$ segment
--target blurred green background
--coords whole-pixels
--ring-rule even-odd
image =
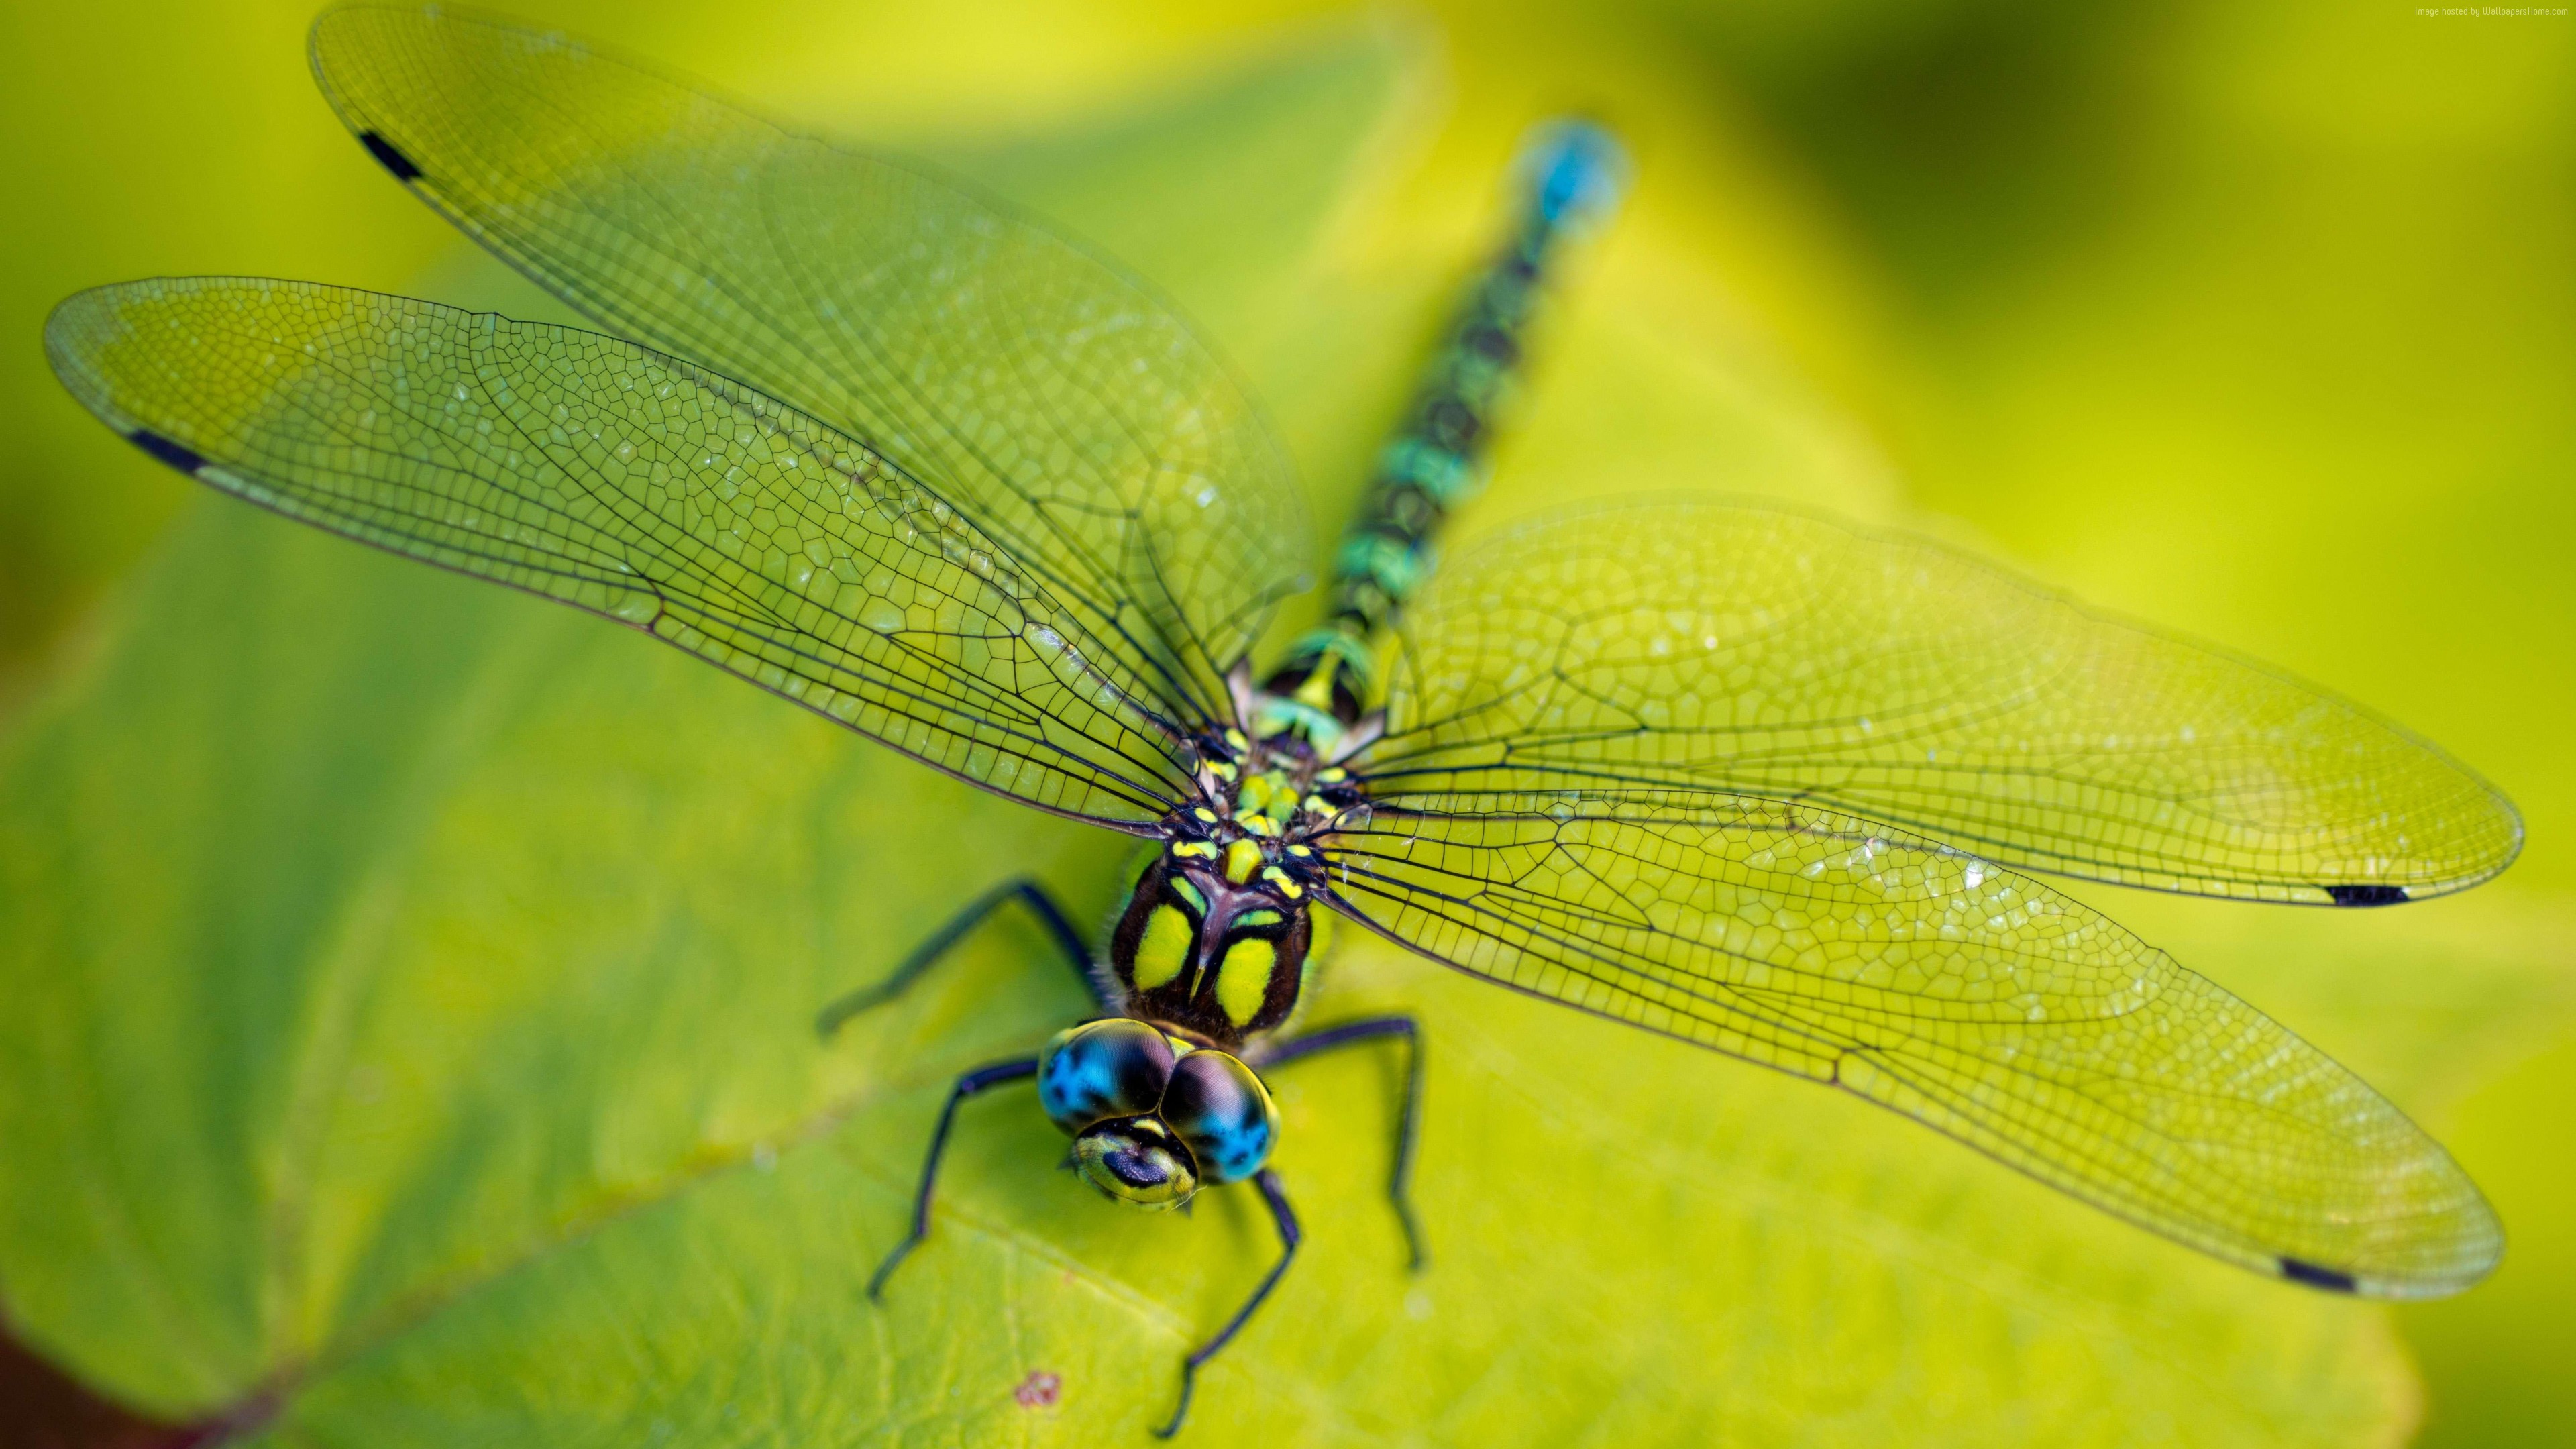
[[[920,146],[1068,219],[1170,289],[1242,360],[1275,408],[1328,520],[1487,231],[1495,174],[1528,121],[1566,107],[1608,119],[1632,141],[1638,188],[1553,335],[1523,427],[1472,530],[1569,495],[1681,486],[1788,494],[1967,541],[2088,598],[2278,662],[2407,722],[2498,782],[2526,816],[2530,844],[2501,882],[2404,911],[2333,916],[2084,891],[2087,898],[2360,1067],[2452,1145],[2502,1211],[2503,1268],[2463,1299],[2396,1310],[2326,1303],[2127,1234],[1894,1122],[1654,1046],[1627,1077],[1726,1099],[1713,1124],[1584,1061],[1540,1062],[1556,1019],[1357,962],[1352,1001],[1456,1001],[1453,1142],[1551,1142],[1546,1114],[1581,1106],[1632,1121],[1603,1170],[1675,1183],[1579,1250],[1576,1204],[1481,1216],[1468,1190],[1510,1200],[1464,1148],[1429,1163],[1463,1186],[1446,1209],[1465,1292],[1480,1250],[1538,1307],[1413,1313],[1380,1253],[1316,1269],[1316,1303],[1451,1345],[1276,1363],[1280,1438],[1543,1442],[1579,1430],[1655,1441],[2576,1443],[2576,1385],[2560,1361],[2576,1308],[2576,30],[2568,17],[2419,17],[2406,5],[2062,5],[2017,0],[1474,6],[1355,15],[1297,4],[531,4],[518,8],[707,76],[771,109],[874,140]],[[196,498],[83,415],[50,380],[36,339],[45,310],[78,288],[153,273],[250,272],[537,309],[367,163],[311,87],[300,4],[14,6],[0,19],[0,1311],[12,1332],[114,1397],[171,1418],[279,1390],[293,1441],[452,1441],[544,1403],[560,1424],[720,1440],[840,1412],[829,1371],[794,1392],[706,1388],[715,1362],[761,1365],[808,1341],[720,1347],[652,1335],[605,1382],[681,1385],[646,1407],[586,1381],[520,1393],[458,1387],[529,1375],[527,1345],[583,1340],[583,1315],[723,1317],[653,1298],[616,1255],[766,1251],[640,1209],[657,1175],[777,1162],[775,1122],[831,1145],[874,1245],[954,1054],[1063,1013],[1044,999],[1006,1021],[978,1008],[972,978],[877,1044],[951,1054],[914,1069],[773,1080],[715,1047],[684,1086],[638,1102],[634,1076],[581,1046],[589,1026],[695,1052],[691,1014],[757,996],[790,1022],[1002,867],[903,848],[910,820],[936,814],[1099,894],[1083,841],[963,802],[682,662],[392,568]],[[694,831],[726,858],[768,859],[692,741],[739,740],[776,797],[841,791],[800,823],[813,900],[900,878],[900,900],[821,945],[741,902],[776,877],[708,871],[692,936],[620,937],[629,841]],[[1110,1334],[1100,1375],[1159,1405],[1171,1345],[1236,1287],[1220,1258],[1159,1308],[1105,1289],[1092,1313],[1161,1324],[1122,1360],[1124,1328],[1049,1312],[1030,1284],[1110,1256],[1115,1282],[1152,1284],[1154,1249],[1030,1206],[986,1225],[1009,1252],[945,1285],[957,1302],[1015,1304],[1014,1334]],[[349,1048],[351,1092],[424,1105],[393,1126],[301,1126],[325,1110],[260,1075],[263,1032],[288,1052],[451,1026],[472,1050]],[[440,961],[507,959],[525,940],[605,941],[542,1011]],[[279,985],[241,963],[412,940],[421,965]],[[677,741],[620,737],[616,786],[549,793],[619,701]],[[405,1124],[440,1115],[439,1143],[488,1142],[530,1112],[557,1120],[497,1167],[421,1155]],[[559,1104],[457,1101],[457,1063],[504,1062]],[[904,1423],[942,1441],[1047,1436],[1024,1416]],[[280,1180],[372,1183],[280,1217]],[[422,1185],[562,1173],[521,1200]],[[1675,1269],[1659,1245],[1719,1259],[1777,1252],[1782,1268]],[[1357,1066],[1314,1090],[1374,1112],[1376,1078]],[[883,1318],[816,1319],[817,1342],[893,1334]],[[325,636],[299,667],[260,652],[303,629]],[[1349,1165],[1350,1232],[1385,1236]],[[978,1148],[969,1182],[1040,1138]],[[516,1276],[493,1269],[529,1222],[534,1250]],[[135,1125],[172,1094],[217,1105]],[[529,899],[530,880],[586,885],[585,897]],[[779,1223],[788,1206],[744,1204],[742,1222]]]

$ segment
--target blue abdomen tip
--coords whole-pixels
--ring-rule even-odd
[[[1542,124],[1525,145],[1523,168],[1532,181],[1536,208],[1548,223],[1561,224],[1595,218],[1615,206],[1625,185],[1627,161],[1624,149],[1607,129],[1589,120],[1565,119]]]

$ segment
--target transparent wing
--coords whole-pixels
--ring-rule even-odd
[[[1426,796],[1370,811],[1328,842],[1335,905],[1390,938],[1474,975],[1849,1090],[1926,1123],[2056,1187],[2191,1246],[2267,1272],[2372,1296],[2415,1297],[2459,1291],[2488,1272],[2501,1250],[2494,1214],[2444,1150],[2359,1079],[2264,1015],[2073,900],[1993,864],[1827,810],[1714,792],[1671,791],[1616,800],[1517,792]]]
[[[2495,875],[2519,849],[2520,821],[2501,794],[2423,740],[2316,687],[2198,645],[2088,612],[2053,593],[1930,542],[1858,532],[1796,511],[1660,501],[1559,517],[1503,536],[1435,576],[1390,674],[1390,737],[1371,754],[1368,791],[1380,800],[1487,791],[1565,790],[1599,796],[1676,786],[1813,802],[2027,869],[2133,885],[2256,899],[2372,905],[2459,889]]]
[[[1133,830],[1161,817],[1187,785],[1143,680],[1116,667],[1089,613],[1066,604],[965,513],[841,433],[736,382],[616,339],[376,294],[299,283],[183,278],[96,289],[63,302],[47,324],[48,355],[68,389],[111,426],[207,484],[334,532],[623,620],[949,772],[1053,811]]]
[[[1119,606],[1113,640],[1134,673],[1163,673],[1175,702],[1212,718],[1224,701],[1221,673],[1249,648],[1277,598],[1304,589],[1309,552],[1302,502],[1285,456],[1238,381],[1166,302],[1051,231],[920,170],[791,134],[714,96],[576,42],[446,10],[359,6],[327,12],[312,28],[311,55],[326,98],[384,163],[470,235],[608,327],[793,403],[878,451],[945,496],[1060,594]]]

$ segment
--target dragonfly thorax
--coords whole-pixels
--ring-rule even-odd
[[[1175,828],[1196,827],[1196,833],[1174,840],[1147,865],[1133,889],[1110,940],[1109,964],[1133,1016],[1171,1026],[1215,1046],[1231,1046],[1285,1024],[1297,1006],[1313,941],[1310,883],[1320,880],[1320,858],[1313,848],[1196,817],[1213,811],[1195,810]]]
[[[1348,770],[1338,763],[1364,742],[1360,730],[1374,731],[1373,723],[1349,730],[1327,715],[1305,723],[1341,731],[1338,750],[1320,750],[1306,725],[1293,723],[1256,736],[1233,727],[1195,739],[1197,783],[1203,804],[1176,813],[1168,823],[1176,836],[1203,836],[1225,843],[1238,836],[1255,840],[1270,855],[1329,831],[1342,813],[1360,802],[1360,789]],[[1278,702],[1264,693],[1251,696],[1256,712]]]
[[[1323,881],[1324,857],[1315,842],[1362,801],[1359,784],[1297,732],[1258,737],[1227,727],[1194,739],[1200,801],[1174,811],[1161,822],[1165,844],[1140,875],[1111,938],[1110,964],[1129,1011],[1220,1046],[1234,1044],[1282,1026],[1297,1007],[1313,942],[1312,902]]]

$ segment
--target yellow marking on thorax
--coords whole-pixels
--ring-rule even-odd
[[[1271,976],[1276,964],[1275,944],[1261,937],[1238,938],[1227,951],[1219,969],[1216,985],[1217,1004],[1238,1028],[1248,1025],[1260,1012],[1266,1000]]]
[[[1156,908],[1151,914],[1133,961],[1133,979],[1139,991],[1151,991],[1168,983],[1178,976],[1186,963],[1195,936],[1188,918],[1179,908],[1167,904]]]
[[[1246,839],[1239,839],[1227,845],[1224,855],[1223,873],[1229,882],[1238,886],[1248,883],[1262,864],[1262,853],[1259,846]]]
[[[1271,800],[1275,784],[1274,777],[1263,773],[1243,780],[1237,794],[1236,811],[1237,815],[1256,815],[1262,813]]]

